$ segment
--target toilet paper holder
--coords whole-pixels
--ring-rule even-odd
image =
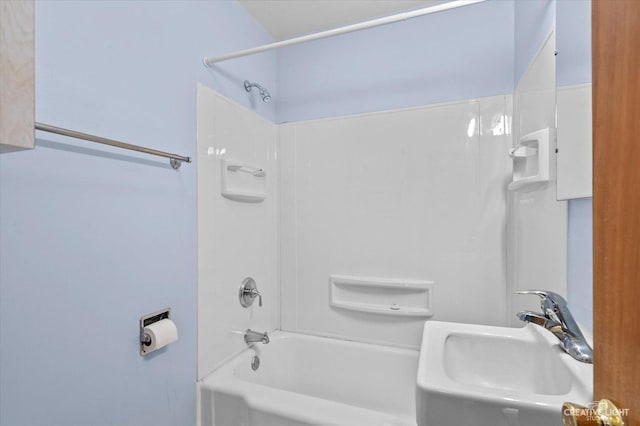
[[[170,319],[171,308],[166,308],[144,316],[140,318],[140,355],[143,356],[149,353],[145,351],[145,345],[149,345],[151,341],[151,337],[146,333],[145,334],[144,328],[156,322],[160,321],[164,319]]]

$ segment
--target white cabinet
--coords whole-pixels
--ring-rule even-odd
[[[34,2],[30,0],[0,0],[0,152],[9,152],[34,147],[35,94],[34,39]]]

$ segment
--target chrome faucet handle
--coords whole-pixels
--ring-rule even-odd
[[[549,300],[558,305],[563,306],[567,304],[566,300],[560,295],[554,292],[541,290],[523,290],[515,292],[518,294],[525,294],[523,295],[531,294],[539,296],[543,302]]]
[[[262,307],[262,296],[258,289],[254,279],[250,277],[246,277],[243,281],[240,287],[239,292],[239,300],[242,307],[247,308],[251,306],[256,298],[260,299],[259,300],[259,306]]]
[[[537,295],[542,297],[546,297],[549,293],[548,291],[540,290],[520,290],[515,292],[517,293],[515,294],[532,294]]]
[[[554,292],[541,290],[523,290],[515,292],[518,294],[528,295],[530,294],[539,296],[541,301],[541,308],[545,316],[559,323],[564,324],[564,320],[562,311],[567,307],[567,302],[562,296]]]
[[[256,289],[252,289],[248,292],[250,293],[252,298],[258,297],[259,301],[259,307],[262,307],[262,296],[260,292]]]

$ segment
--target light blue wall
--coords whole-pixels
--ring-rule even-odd
[[[184,164],[179,172],[170,170],[165,160],[39,133],[36,150],[0,155],[0,424],[4,426],[77,426],[125,425],[187,426],[195,424],[196,294],[196,164]],[[246,106],[252,106],[242,86],[243,78],[257,79],[275,93],[275,52],[231,62],[213,72],[202,67],[201,58],[272,41],[236,2],[217,1],[205,2],[133,1],[122,2],[40,1],[36,3],[36,58],[37,120],[48,123],[196,157],[196,81],[201,81]],[[138,355],[138,317],[169,305],[180,334],[180,340],[155,355],[143,358]],[[274,105],[258,103],[259,112],[273,120]]]
[[[589,330],[593,330],[593,305],[592,301],[593,295],[592,287],[593,281],[593,264],[592,257],[593,243],[592,220],[592,198],[569,200],[568,257],[568,303],[577,321]]]
[[[278,53],[278,123],[405,107],[476,97],[513,93],[514,18],[513,1],[490,1],[397,23],[282,49]]]
[[[514,24],[516,29],[514,37],[515,41],[514,68],[514,87],[516,87],[530,64],[536,56],[544,41],[556,23],[556,15],[555,0],[516,0],[514,10]]]
[[[592,226],[592,198],[569,200],[568,270],[568,302],[577,320],[592,331],[592,290],[593,278],[592,241],[593,237]],[[557,0],[557,44],[558,48],[557,65],[557,80],[558,86],[572,85],[591,82],[591,0]]]
[[[591,82],[591,0],[557,0],[557,82],[558,86],[565,86]]]

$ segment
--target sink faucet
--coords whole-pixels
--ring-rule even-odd
[[[254,331],[248,328],[245,332],[244,337],[245,343],[248,344],[259,342],[263,343],[264,344],[268,344],[269,342],[269,338],[267,332],[262,333]]]
[[[540,296],[542,313],[524,311],[517,313],[517,317],[522,321],[535,324],[546,329],[556,336],[562,343],[563,350],[575,359],[582,362],[593,364],[593,353],[585,338],[569,310],[565,299],[556,293],[548,291],[532,290],[518,291],[517,294],[532,294]]]

